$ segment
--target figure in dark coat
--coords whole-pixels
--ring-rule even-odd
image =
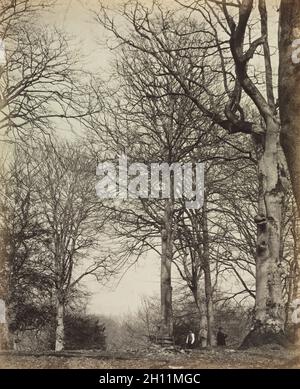
[[[227,334],[226,335],[223,331],[223,328],[221,327],[219,327],[217,334],[216,341],[217,339],[217,346],[224,346],[222,347],[226,346],[226,342]]]

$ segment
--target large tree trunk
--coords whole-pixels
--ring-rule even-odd
[[[9,279],[8,275],[9,271],[8,264],[8,257],[6,249],[7,245],[6,232],[4,227],[0,232],[1,236],[0,259],[0,350],[6,350],[10,349],[9,334],[8,322],[7,307],[8,298],[9,294],[8,287],[8,279]]]
[[[9,245],[6,226],[2,219],[0,221],[0,311],[0,350],[6,350],[11,349],[11,345],[9,333],[8,316],[9,285],[9,255],[6,249]],[[6,128],[3,128],[0,132],[1,137],[0,146],[0,168],[4,171],[6,170],[13,157],[14,146],[11,144],[11,140],[6,133]],[[0,88],[0,104],[3,97],[3,95]],[[0,120],[3,119],[4,115],[0,110]],[[1,84],[4,80],[0,78]],[[1,215],[4,211],[4,209],[2,209]]]
[[[293,47],[293,43],[296,39],[300,39],[300,4],[299,0],[281,0],[280,15],[279,54],[280,58],[279,73],[279,101],[281,124],[281,141],[288,165],[294,195],[296,199],[298,210],[300,210],[300,62],[300,54],[298,49],[298,55],[295,49],[300,47],[299,43]]]
[[[202,259],[204,275],[205,285],[206,310],[207,322],[207,340],[208,346],[213,346],[213,329],[214,325],[213,304],[213,295],[211,277],[210,261],[209,252],[209,235],[208,231],[207,208],[207,200],[205,195],[203,206],[202,208],[203,226],[203,257]]]
[[[196,304],[199,315],[199,321],[198,336],[199,342],[201,347],[207,347],[207,328],[208,324],[207,322],[206,305],[204,301],[201,289],[200,283],[198,283],[192,291],[195,303]]]
[[[56,324],[55,351],[62,351],[64,348],[64,304],[63,300],[59,297],[57,298],[56,315]]]
[[[290,329],[291,325],[293,325],[292,320],[292,315],[293,301],[300,298],[300,292],[299,288],[300,284],[300,243],[298,238],[300,235],[300,221],[298,213],[297,207],[292,200],[292,225],[291,229],[293,237],[293,257],[289,264],[289,273],[286,280],[287,286],[287,299],[285,311],[285,326],[286,330]]]
[[[288,323],[292,325],[294,332],[293,341],[296,345],[300,345],[300,324],[296,323],[291,320],[292,316],[291,307],[298,312],[300,310],[299,306],[294,304],[295,300],[300,300],[300,243],[299,239],[300,233],[300,222],[299,213],[296,207],[294,207],[293,212],[293,227],[294,249],[294,256],[291,268],[292,273],[290,279],[290,297],[288,307],[288,312],[289,316],[288,319]],[[299,315],[297,312],[297,318]]]
[[[285,173],[283,160],[283,156],[279,142],[279,124],[275,119],[269,118],[267,123],[264,146],[260,148],[258,165],[259,187],[259,195],[258,214],[255,219],[257,226],[256,278],[256,293],[255,316],[254,325],[252,330],[244,340],[242,347],[248,347],[271,343],[285,343],[284,330],[284,306],[282,296],[280,249],[281,223],[282,202],[284,194],[284,185]]]
[[[300,54],[299,50],[300,28],[300,4],[299,0],[282,0],[280,7],[280,23],[279,46],[279,103],[281,123],[281,141],[288,165],[293,191],[297,204],[298,212],[300,212]],[[299,296],[300,284],[299,274],[295,274],[295,279],[293,297]],[[300,332],[299,325],[295,325],[295,342],[300,343]],[[293,238],[299,241],[299,235]],[[296,258],[296,266],[298,266],[298,262]]]
[[[9,345],[9,335],[7,319],[6,306],[5,301],[4,299],[0,297],[0,350],[7,350],[10,348]]]
[[[294,256],[293,261],[293,267],[292,265],[293,273],[291,274],[292,284],[292,300],[294,300],[300,298],[300,242],[299,238],[300,234],[300,219],[298,210],[294,206],[293,211],[293,235],[294,245],[293,252]]]
[[[171,341],[173,338],[173,323],[172,300],[171,270],[172,261],[173,257],[173,235],[172,228],[173,206],[171,200],[166,200],[166,205],[164,215],[164,227],[162,231],[162,242],[161,265],[161,333],[162,341]]]

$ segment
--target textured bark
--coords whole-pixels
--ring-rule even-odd
[[[293,43],[296,39],[300,39],[300,2],[297,0],[282,0],[280,7],[280,24],[279,47],[279,103],[281,123],[281,142],[286,158],[289,170],[293,191],[297,204],[298,212],[300,212],[300,62],[300,53],[293,58],[293,50],[299,49],[299,44],[293,48]],[[295,273],[293,296],[294,297],[299,295],[299,279]],[[296,332],[295,336],[296,342],[300,342],[300,329],[295,327]],[[299,241],[299,236],[294,236],[295,240]],[[296,258],[296,265],[298,270],[298,262]],[[294,253],[298,256],[300,254]]]
[[[64,248],[61,242],[61,238],[59,234],[56,234],[55,247],[55,274],[56,278],[55,282],[56,286],[56,319],[55,342],[55,351],[62,351],[64,348],[64,314],[65,296],[63,292],[64,284],[63,280],[65,276],[63,268],[64,268],[63,264],[62,255],[63,251],[64,253]]]
[[[162,242],[161,265],[161,337],[164,339],[173,338],[173,324],[172,301],[171,269],[173,256],[173,243],[172,222],[172,218],[173,208],[171,200],[167,200],[166,204],[164,216],[164,227],[162,231]]]
[[[293,228],[294,248],[293,253],[294,255],[292,271],[293,271],[293,274],[291,274],[292,285],[292,289],[291,298],[293,300],[300,298],[300,242],[299,238],[300,234],[300,220],[299,213],[295,207],[293,211]]]
[[[280,60],[279,71],[279,101],[281,124],[281,142],[286,158],[290,174],[294,195],[296,199],[298,210],[300,210],[300,117],[300,63],[295,63],[292,59],[293,52],[296,48],[291,46],[295,39],[300,39],[300,4],[299,0],[282,0],[280,8],[280,18],[279,51]],[[300,53],[298,57],[300,60]]]
[[[201,286],[198,284],[193,290],[193,295],[197,309],[199,314],[199,318],[198,339],[199,337],[201,347],[206,347],[207,345],[207,327],[208,327],[206,311],[206,305],[204,301],[203,296],[201,292]],[[203,338],[205,339],[200,339]]]
[[[300,299],[300,243],[299,239],[300,233],[300,219],[299,214],[295,206],[293,213],[293,224],[294,246],[294,256],[292,269],[291,280],[292,281],[291,294],[290,302],[292,303],[295,299]],[[300,346],[300,324],[294,324],[294,338],[293,340],[296,345]],[[290,304],[288,306],[288,312],[291,313],[290,308]]]
[[[56,313],[56,330],[55,347],[55,351],[62,351],[64,348],[64,306],[63,302],[58,300],[57,302]]]
[[[9,337],[8,315],[9,285],[9,256],[7,250],[8,243],[7,230],[2,220],[0,222],[0,298],[3,302],[3,322],[5,318],[5,322],[0,323],[0,350],[7,350],[11,348],[10,335]],[[4,171],[8,168],[8,164],[9,164],[12,158],[14,147],[11,143],[11,140],[6,133],[6,127],[0,131],[1,138],[0,145],[0,168]],[[0,119],[3,120],[3,112],[0,111]],[[3,98],[0,87],[0,102]],[[1,87],[3,87],[3,81],[0,77]]]
[[[10,349],[9,342],[9,335],[7,322],[6,320],[4,321],[3,319],[3,322],[0,322],[0,350],[6,350]],[[3,318],[6,313],[5,311],[6,309],[5,304],[3,304],[4,312],[1,312],[1,315]]]
[[[267,122],[266,133],[263,146],[258,153],[259,198],[258,209],[258,215],[254,218],[257,225],[256,279],[256,293],[255,316],[253,329],[243,342],[244,347],[260,345],[264,343],[284,343],[284,306],[282,296],[280,247],[282,202],[284,194],[285,180],[285,174],[283,154],[281,150],[279,139],[280,128],[279,124],[275,119],[269,118]]]
[[[8,294],[8,278],[9,280],[8,273],[9,272],[8,265],[8,258],[6,250],[6,233],[4,229],[0,232],[1,236],[0,267],[0,290],[1,310],[0,315],[1,319],[0,324],[0,350],[6,350],[10,349],[9,335],[8,320],[7,310]]]
[[[285,327],[288,331],[292,323],[292,317],[293,300],[300,298],[300,292],[299,287],[300,283],[300,243],[298,238],[300,235],[300,219],[298,214],[297,207],[293,201],[292,224],[291,230],[293,237],[293,257],[290,263],[289,270],[289,274],[287,278],[287,299],[285,311]]]
[[[262,125],[254,125],[252,129],[252,135],[258,151],[258,171],[259,183],[258,214],[255,219],[257,226],[256,279],[256,294],[255,317],[253,329],[243,342],[244,347],[267,343],[282,342],[284,327],[284,314],[280,275],[281,271],[280,254],[282,202],[285,190],[286,176],[285,163],[280,143],[280,122],[276,112],[276,105],[274,100],[271,57],[268,39],[268,21],[266,0],[258,0],[258,8],[260,16],[261,37],[253,41],[246,50],[244,43],[249,20],[254,4],[253,0],[244,0],[239,7],[239,15],[237,25],[225,9],[225,15],[231,31],[230,44],[231,51],[236,67],[236,74],[238,82],[243,90],[251,99],[260,113]],[[248,73],[248,65],[259,46],[263,47],[265,71],[265,83],[266,97]]]
[[[209,254],[209,236],[208,232],[207,211],[207,200],[205,197],[204,202],[202,209],[203,225],[203,259],[202,259],[204,275],[205,285],[206,312],[207,320],[207,340],[208,346],[213,346],[213,329],[214,325],[213,304],[212,287]]]
[[[200,284],[196,289],[194,297],[197,307],[199,314],[199,329],[198,334],[199,332],[199,338],[201,347],[206,347],[207,345],[207,334],[208,336],[207,329],[207,320],[206,309],[206,305],[203,300],[200,288]]]

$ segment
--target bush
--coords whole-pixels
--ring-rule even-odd
[[[65,349],[73,350],[78,349],[106,349],[105,325],[101,324],[96,316],[92,315],[76,314],[66,314],[65,321]]]

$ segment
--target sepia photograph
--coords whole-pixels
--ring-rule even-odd
[[[16,371],[26,371],[28,384],[46,370],[59,378],[55,383],[85,382],[133,387],[139,384],[206,384],[221,377],[231,382],[226,374],[232,370],[242,379],[272,376],[277,380],[299,373],[300,357],[300,0],[0,0],[0,381],[8,383],[17,378]]]

